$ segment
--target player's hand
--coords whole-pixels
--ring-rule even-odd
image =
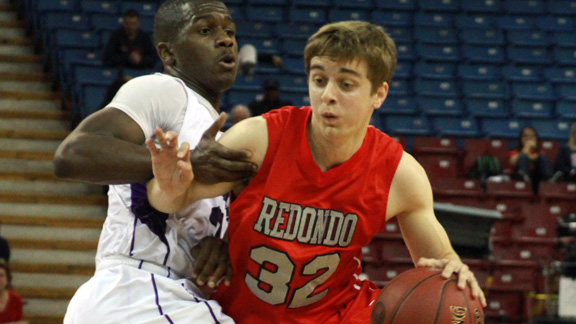
[[[194,178],[189,158],[190,153],[189,144],[185,142],[178,148],[178,137],[176,133],[171,131],[164,133],[158,126],[154,131],[161,148],[157,148],[152,139],[147,139],[146,144],[151,154],[153,171],[155,177],[159,187],[166,195],[174,197],[180,196],[186,192],[191,182]]]
[[[232,271],[228,251],[228,246],[227,242],[219,238],[210,236],[206,236],[194,247],[191,250],[191,255],[195,258],[196,262],[193,271],[192,278],[196,280],[197,285],[202,286],[207,283],[208,287],[215,288],[219,282],[223,279],[225,284],[229,286],[232,275]]]
[[[219,117],[203,135],[199,143],[191,153],[190,157],[194,172],[196,181],[206,184],[212,184],[222,182],[231,182],[246,181],[252,178],[255,174],[257,170],[257,165],[247,161],[250,152],[234,150],[228,149],[215,141],[215,137],[224,124],[226,117],[226,113],[221,113]]]
[[[457,285],[459,289],[465,289],[466,284],[469,284],[474,298],[479,298],[484,308],[487,306],[486,298],[473,273],[466,264],[456,260],[442,259],[420,258],[415,267],[428,267],[433,269],[442,271],[442,277],[447,279],[451,277],[453,273],[458,275],[458,281]]]

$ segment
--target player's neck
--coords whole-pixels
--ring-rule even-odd
[[[313,159],[320,168],[324,172],[340,165],[349,159],[361,148],[365,134],[356,134],[356,136],[350,135],[332,136],[324,132],[313,130],[309,126],[307,133],[308,143]]]

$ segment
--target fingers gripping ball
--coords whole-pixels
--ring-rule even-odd
[[[371,324],[469,324],[484,324],[484,316],[481,303],[478,298],[474,299],[468,286],[465,290],[458,289],[456,274],[448,279],[443,278],[440,271],[423,268],[415,268],[401,273],[387,284],[374,304],[371,319]]]

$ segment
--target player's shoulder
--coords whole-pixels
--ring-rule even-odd
[[[136,90],[140,93],[151,95],[161,95],[165,96],[172,95],[176,93],[185,92],[185,86],[177,79],[168,75],[157,73],[154,74],[144,75],[132,79],[127,82],[124,87],[130,89]]]

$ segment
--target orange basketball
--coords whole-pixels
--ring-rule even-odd
[[[374,304],[371,319],[371,324],[451,324],[455,323],[462,324],[475,324],[484,323],[484,316],[482,306],[479,298],[473,299],[470,288],[460,290],[457,286],[457,278],[455,274],[449,279],[442,278],[440,271],[423,268],[415,268],[401,273],[387,284]]]

